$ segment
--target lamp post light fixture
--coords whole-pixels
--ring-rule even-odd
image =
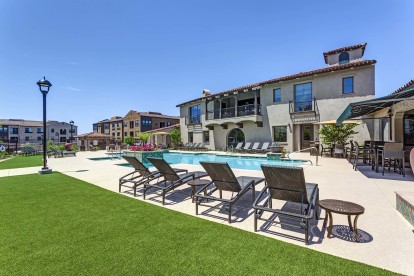
[[[46,81],[45,76],[43,79],[38,81],[37,84],[39,87],[39,89],[43,96],[43,168],[37,173],[41,174],[49,174],[53,171],[52,170],[48,168],[47,163],[46,150],[47,152],[46,143],[46,97],[52,84],[47,80]]]
[[[70,132],[71,132],[70,139],[71,144],[73,140],[73,128],[74,122],[72,119],[69,123],[71,127]]]

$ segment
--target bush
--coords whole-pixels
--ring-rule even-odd
[[[174,145],[174,147],[178,147],[177,146],[181,145],[182,141],[181,140],[181,133],[180,131],[176,129],[177,130],[173,130],[170,134],[171,139]]]
[[[135,143],[135,138],[130,136],[128,136],[124,138],[124,143],[130,146],[133,146]]]
[[[357,125],[355,124],[342,124],[338,126],[336,125],[328,125],[319,130],[315,131],[321,135],[323,144],[331,146],[335,144],[341,144],[345,145],[348,139],[353,137],[352,136],[358,133],[352,129]]]

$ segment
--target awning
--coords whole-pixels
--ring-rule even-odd
[[[348,119],[360,117],[365,115],[370,114],[382,109],[387,108],[398,102],[405,100],[413,100],[414,92],[414,85],[412,85],[397,93],[382,97],[370,100],[352,103],[347,106],[347,107],[339,117],[336,121],[337,126],[344,121]]]
[[[337,120],[330,120],[328,121],[316,122],[312,124],[323,125],[333,125],[337,124]],[[342,124],[355,124],[359,125],[363,123],[361,120],[345,120],[340,123]]]

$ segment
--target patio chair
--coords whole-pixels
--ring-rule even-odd
[[[241,152],[244,152],[249,149],[250,149],[251,143],[252,142],[246,142],[244,146],[244,147],[237,151]]]
[[[349,145],[350,146],[345,147],[344,150],[345,158],[349,159],[347,160],[350,161],[351,159],[351,155],[353,151],[354,153],[354,145],[353,140],[350,140]]]
[[[231,223],[232,209],[233,205],[249,190],[252,190],[252,203],[255,198],[255,186],[264,180],[264,178],[242,176],[236,177],[227,163],[219,162],[200,162],[200,163],[206,171],[211,180],[211,182],[202,188],[196,195],[196,215],[198,215],[198,210],[199,206],[205,206],[214,209],[221,209],[218,207],[212,207],[201,203],[208,200],[219,201],[228,206],[228,222]],[[228,199],[223,198],[222,191],[227,191],[232,193],[231,197]],[[213,195],[217,190],[219,197]]]
[[[252,153],[256,152],[260,144],[259,142],[255,142],[252,147],[253,148],[247,149],[244,150],[247,152],[252,152]]]
[[[145,200],[147,190],[153,188],[161,191],[162,197],[162,204],[165,205],[165,197],[168,192],[192,180],[202,178],[208,175],[204,172],[200,171],[188,172],[188,170],[182,170],[178,172],[171,167],[164,159],[160,158],[154,158],[148,157],[147,160],[151,162],[157,169],[163,179],[162,181],[157,181],[156,183],[146,182],[144,184],[144,191],[143,196]],[[182,175],[178,173],[183,172]]]
[[[261,148],[258,148],[256,151],[259,153],[266,153],[269,149],[269,147],[270,143],[268,142],[264,142]]]
[[[404,149],[403,151],[404,146],[403,143],[385,143],[383,149],[378,149],[378,155],[381,156],[382,174],[383,176],[386,164],[388,165],[388,170],[390,171],[391,166],[394,165],[394,169],[398,168],[400,170],[400,174],[402,174],[405,178],[405,160]]]
[[[345,157],[344,145],[342,144],[335,144],[334,147],[333,151],[333,155],[334,157],[338,157],[339,155],[343,157]]]
[[[287,225],[292,227],[305,229],[305,244],[308,244],[309,234],[309,220],[313,218],[318,219],[318,211],[319,191],[318,184],[306,183],[304,173],[302,167],[293,167],[270,165],[261,165],[265,177],[266,185],[254,202],[253,207],[255,211],[254,220],[254,230],[257,231],[258,226],[256,221],[260,220],[272,223]],[[273,208],[272,203],[273,199],[287,202],[300,204],[300,211],[289,210],[277,209]],[[300,225],[280,221],[275,223],[275,217],[287,217],[291,219],[300,221]],[[269,218],[262,218],[263,212],[270,212],[276,215]]]
[[[123,176],[119,178],[119,194],[121,191],[122,186],[133,189],[134,197],[136,196],[137,188],[138,186],[142,185],[147,181],[151,181],[161,176],[161,174],[157,171],[152,172],[139,160],[136,157],[124,156],[123,157],[134,169],[134,171]],[[175,170],[177,173],[182,172],[186,171],[177,169]],[[132,183],[133,185],[129,187],[128,183]]]
[[[332,147],[331,147],[327,145],[324,146],[323,144],[320,144],[321,148],[320,156],[322,157],[324,154],[328,154],[331,158],[332,156],[332,151],[333,151]]]
[[[184,150],[191,144],[189,143],[185,143],[185,144],[177,149],[181,150]]]
[[[354,151],[351,155],[350,159],[353,160],[353,169],[356,170],[359,163],[358,164],[358,160],[362,158],[364,164],[366,163],[367,157],[371,164],[371,149],[369,148],[362,147],[362,149],[356,141],[354,141]],[[372,164],[374,165],[373,161]]]

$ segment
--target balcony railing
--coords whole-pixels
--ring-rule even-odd
[[[254,104],[251,104],[247,105],[237,106],[237,112],[236,114],[236,109],[235,107],[231,107],[213,110],[211,111],[207,111],[207,120],[229,118],[246,116],[255,115],[261,115],[261,106],[260,104],[256,106],[256,113],[255,110],[255,106]],[[221,112],[221,117],[220,114],[220,110]]]
[[[302,101],[289,101],[289,107],[290,113],[312,112],[318,112],[318,108],[316,99],[314,97],[312,100]]]
[[[201,116],[199,115],[200,116],[196,116],[186,117],[186,125],[193,124],[200,124],[201,122]]]

